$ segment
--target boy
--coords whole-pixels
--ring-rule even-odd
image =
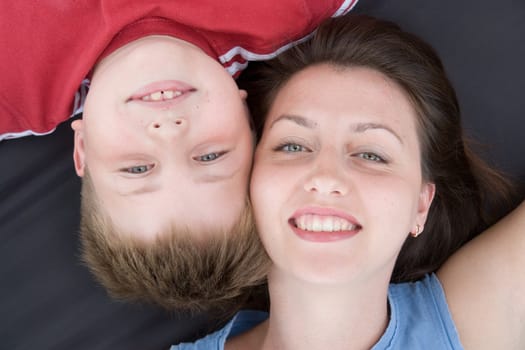
[[[252,131],[244,103],[245,93],[238,90],[233,79],[251,59],[267,59],[306,36],[325,18],[347,12],[356,1],[303,1],[295,0],[259,2],[196,0],[115,1],[94,0],[57,2],[49,0],[32,7],[25,3],[3,2],[0,6],[0,36],[4,50],[0,72],[2,83],[0,94],[0,140],[21,136],[47,134],[72,114],[83,112],[83,119],[71,123],[75,133],[74,163],[77,174],[83,178],[81,213],[81,236],[85,260],[97,277],[113,295],[130,300],[145,299],[168,307],[205,308],[241,296],[247,286],[234,283],[240,274],[250,275],[252,284],[258,284],[265,276],[251,269],[254,260],[266,258],[253,229],[246,193],[253,149]],[[227,291],[215,288],[217,280],[231,280]],[[239,250],[247,251],[240,259],[233,254]],[[90,89],[86,96],[87,81],[82,82],[87,76],[90,80]]]

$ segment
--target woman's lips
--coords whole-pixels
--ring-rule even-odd
[[[178,103],[185,98],[189,96],[190,93],[197,91],[194,87],[182,82],[173,80],[167,80],[165,81],[160,81],[149,84],[137,90],[126,102],[131,102],[143,104],[155,108],[168,108]]]
[[[355,235],[361,230],[361,226],[355,218],[339,210],[330,208],[314,207],[310,207],[297,210],[288,222],[294,233],[300,238],[304,240],[316,242],[331,242],[349,238]]]

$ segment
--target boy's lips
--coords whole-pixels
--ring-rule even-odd
[[[195,88],[183,82],[172,80],[168,80],[164,81],[160,81],[152,83],[140,88],[128,98],[126,102],[132,102],[144,103],[152,107],[159,107],[161,108],[168,107],[188,96],[192,92],[196,92]]]
[[[356,219],[342,211],[330,208],[316,207],[307,207],[296,211],[288,221],[294,233],[300,238],[304,240],[316,242],[332,242],[352,237],[360,231],[362,227]]]

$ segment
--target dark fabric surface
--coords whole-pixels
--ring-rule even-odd
[[[110,300],[78,259],[79,181],[74,174],[72,160],[72,134],[67,122],[51,135],[0,142],[0,349],[166,349],[170,344],[189,339],[212,328],[214,324],[206,315],[194,316],[170,314],[153,307],[125,304]],[[394,20],[404,28],[419,34],[433,45],[441,55],[458,93],[467,132],[487,146],[486,158],[521,181],[525,181],[525,139],[522,135],[525,124],[525,98],[521,96],[525,90],[525,44],[525,4],[522,0],[474,1],[360,0],[355,11]]]

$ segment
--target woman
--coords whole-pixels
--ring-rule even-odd
[[[525,203],[491,229],[485,229],[497,220],[498,214],[490,208],[508,199],[509,187],[506,181],[471,152],[462,134],[458,103],[438,57],[428,45],[392,24],[365,17],[349,17],[326,21],[311,41],[285,53],[263,67],[252,77],[253,85],[248,88],[256,120],[261,120],[262,134],[257,149],[251,183],[251,193],[257,225],[263,243],[273,263],[267,276],[271,303],[269,318],[259,313],[238,314],[225,328],[195,343],[194,348],[221,348],[226,339],[225,349],[480,349],[525,349],[525,297]],[[471,237],[484,230],[483,234],[464,245]]]

